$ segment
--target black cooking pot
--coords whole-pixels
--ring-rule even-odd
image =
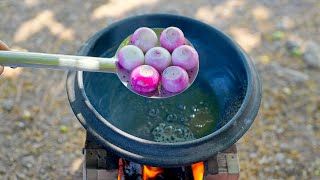
[[[161,167],[174,167],[181,166],[204,160],[225,149],[236,142],[250,127],[254,120],[258,111],[261,99],[261,85],[253,64],[240,47],[225,34],[213,27],[193,19],[175,15],[153,14],[131,17],[115,23],[95,34],[79,50],[78,55],[102,57],[112,57],[122,41],[139,27],[164,28],[171,26],[175,26],[180,28],[198,51],[200,58],[200,70],[197,78],[192,87],[203,86],[204,91],[215,95],[219,105],[219,113],[215,131],[203,137],[185,142],[171,143],[159,143],[134,136],[122,130],[119,124],[112,120],[115,116],[112,111],[121,112],[122,116],[126,115],[125,107],[125,103],[118,102],[132,102],[143,103],[143,101],[157,101],[157,99],[150,100],[136,95],[128,90],[121,84],[116,75],[111,74],[84,72],[69,72],[67,82],[67,90],[70,104],[74,113],[86,130],[90,133],[105,147],[116,154],[129,160],[142,164]],[[191,90],[187,89],[182,95],[194,98]],[[129,127],[133,124],[128,121]],[[118,93],[123,92],[123,96]],[[139,117],[143,120],[143,116]]]

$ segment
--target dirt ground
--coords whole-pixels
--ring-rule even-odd
[[[102,0],[82,1],[76,0],[60,1],[50,0],[46,1],[34,0],[0,0],[0,39],[6,42],[12,49],[40,52],[73,54],[90,35],[118,20],[130,16],[148,13],[172,13],[192,17],[217,27],[233,37],[248,53],[256,65],[263,82],[263,99],[259,113],[253,125],[245,136],[237,143],[240,151],[241,175],[242,179],[320,179],[320,46],[320,0],[197,0],[178,0],[174,1],[164,0],[114,0],[108,1]],[[62,71],[54,71],[34,69],[7,69],[0,79],[0,179],[81,179],[82,148],[84,143],[85,132],[72,113],[67,101],[65,87],[66,73]]]

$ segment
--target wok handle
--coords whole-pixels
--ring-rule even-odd
[[[5,51],[0,51],[0,64],[4,66],[17,67],[41,68],[54,69],[76,70],[83,71],[99,72],[103,72],[116,73],[116,66],[117,58],[101,58],[85,56],[77,56],[67,55],[51,54],[39,53],[27,52]]]

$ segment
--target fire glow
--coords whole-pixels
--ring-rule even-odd
[[[165,179],[171,179],[177,177],[184,179],[188,176],[191,176],[191,172],[192,170],[192,175],[194,180],[203,180],[204,176],[204,162],[199,162],[187,167],[173,168],[164,168],[141,165],[121,158],[119,159],[118,174],[118,180],[122,180],[140,177],[144,180]],[[190,179],[192,177],[190,177],[186,179]]]
[[[117,180],[124,180],[124,176],[123,172],[124,166],[124,160],[120,158],[119,161],[118,173],[118,177]]]
[[[156,177],[160,174],[163,173],[163,169],[156,167],[147,166],[143,166],[143,180],[147,180],[152,179]]]
[[[195,164],[192,164],[192,171],[194,179],[195,180],[203,180],[204,174],[204,164],[203,162],[199,162]]]

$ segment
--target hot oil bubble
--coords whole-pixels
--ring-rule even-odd
[[[156,117],[159,113],[160,112],[159,109],[150,109],[148,113],[148,115],[152,117]]]
[[[182,104],[179,104],[178,107],[179,110],[186,110],[186,106]]]
[[[98,109],[101,114],[116,127],[128,133],[141,138],[162,142],[178,142],[187,141],[193,138],[200,138],[211,133],[218,128],[221,123],[217,100],[214,94],[208,92],[209,87],[207,82],[202,81],[201,78],[190,87],[189,93],[182,93],[178,96],[158,100],[142,98],[135,96],[134,97],[127,93],[127,88],[120,91],[108,91],[108,85],[105,90],[109,92],[107,98],[102,98],[101,102],[96,100],[100,107]],[[172,126],[173,130],[169,134],[164,133],[164,128],[167,126]],[[141,132],[144,126],[148,131],[146,135],[147,131]],[[227,119],[223,115],[221,119]],[[96,85],[101,84],[100,80]],[[119,84],[119,88],[124,85]],[[171,136],[175,138],[173,141]]]
[[[180,122],[183,123],[187,122],[189,120],[187,118],[183,116],[183,117],[180,118]]]
[[[195,139],[193,135],[193,134],[188,127],[178,124],[173,123],[169,123],[163,124],[165,123],[160,123],[152,132],[154,140],[154,141],[168,143],[182,142],[191,140]]]
[[[200,107],[208,107],[209,106],[208,102],[204,101],[200,101],[199,104]]]
[[[194,133],[195,137],[202,137],[208,134],[207,133],[207,132],[211,132],[215,126],[214,125],[215,120],[213,116],[209,117],[208,113],[201,111],[197,113],[196,118],[190,118],[189,122],[190,124],[188,127],[190,128],[193,133]]]
[[[147,123],[149,127],[152,127],[153,125],[154,124],[150,121],[147,122]]]
[[[176,114],[170,114],[168,115],[167,115],[166,119],[168,122],[172,122],[177,120],[177,118],[178,118]]]

